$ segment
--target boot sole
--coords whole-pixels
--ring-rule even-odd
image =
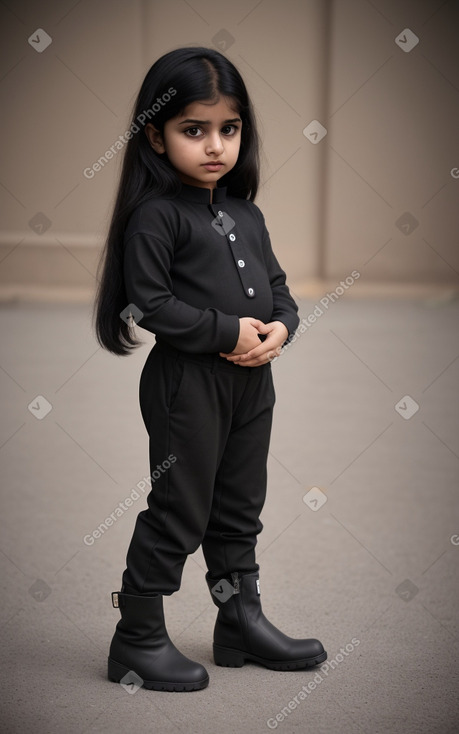
[[[156,681],[145,680],[136,674],[136,677],[142,681],[142,687],[151,690],[174,692],[189,692],[206,688],[209,682],[209,676],[201,680],[190,683],[186,683],[163,681]],[[133,679],[132,673],[136,672],[118,663],[110,658],[108,658],[108,679],[113,682],[120,683],[124,677],[130,674]],[[134,678],[130,683],[136,683]]]
[[[250,653],[218,646],[214,644],[213,649],[215,665],[229,667],[242,667],[248,661],[255,662],[269,669],[276,670],[284,670],[282,671],[303,669],[313,667],[323,662],[327,659],[327,654],[325,651],[321,654],[310,658],[294,660],[280,661],[275,661],[263,658]]]

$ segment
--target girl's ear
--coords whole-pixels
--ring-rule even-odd
[[[165,147],[162,134],[150,123],[148,123],[145,128],[145,133],[148,139],[151,146],[155,151],[156,153],[161,154],[165,153]]]

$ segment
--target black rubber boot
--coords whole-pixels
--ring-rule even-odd
[[[190,660],[180,653],[170,640],[165,626],[162,595],[144,596],[115,592],[112,596],[113,607],[120,607],[121,619],[118,623],[111,643],[108,661],[108,677],[111,681],[129,684],[133,683],[149,689],[168,691],[192,691],[202,689],[208,685],[209,679],[206,669],[200,664]]]
[[[286,636],[267,620],[262,611],[259,590],[259,572],[244,574],[235,573],[221,580],[213,579],[207,574],[206,579],[213,600],[219,609],[214,632],[214,642],[213,647],[215,663],[220,666],[241,667],[247,661],[254,661],[272,670],[293,670],[307,668],[321,663],[328,658],[321,643],[315,639],[296,639]]]

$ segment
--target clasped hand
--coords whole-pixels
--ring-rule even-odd
[[[281,321],[274,321],[266,324],[259,320],[248,317],[240,318],[240,328],[238,341],[233,351],[230,354],[220,353],[220,356],[238,365],[251,367],[263,365],[271,361],[280,354],[283,344],[288,336],[288,329]],[[264,341],[260,342],[259,335],[265,335]]]

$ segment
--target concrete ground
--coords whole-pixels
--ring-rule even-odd
[[[263,608],[269,618],[291,636],[318,636],[328,650],[328,662],[312,671],[274,672],[248,663],[242,669],[217,668],[212,661],[212,632],[216,611],[205,586],[203,557],[200,550],[186,563],[181,591],[165,600],[168,630],[177,647],[209,669],[210,687],[194,693],[130,692],[106,679],[106,654],[119,612],[111,607],[110,592],[119,588],[126,552],[137,512],[145,506],[144,494],[127,506],[124,501],[149,472],[147,439],[137,403],[138,378],[154,337],[139,330],[147,343],[132,356],[119,359],[98,348],[90,328],[89,305],[3,305],[0,310],[2,345],[0,379],[3,392],[0,463],[3,476],[0,553],[3,592],[1,608],[2,732],[47,734],[146,733],[267,732],[368,733],[455,732],[459,729],[458,678],[459,447],[458,442],[458,302],[349,300],[345,296],[320,314],[316,301],[301,301],[301,316],[311,325],[274,365],[277,401],[269,464],[269,490],[258,547]],[[122,502],[125,510],[98,538],[92,534]]]

